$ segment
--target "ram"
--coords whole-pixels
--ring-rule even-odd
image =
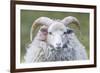
[[[37,62],[54,61],[63,61],[80,60],[86,60],[87,58],[87,54],[85,48],[82,44],[78,39],[75,34],[73,29],[69,28],[68,25],[73,23],[74,24],[78,27],[79,31],[80,29],[80,23],[77,18],[72,16],[68,16],[61,20],[54,20],[47,17],[41,17],[34,21],[34,23],[32,25],[30,34],[30,38],[32,42],[29,46],[26,51],[25,58],[25,62]],[[32,39],[33,37],[33,33],[32,35],[33,31],[38,27],[40,27],[40,28],[37,34],[34,39]]]

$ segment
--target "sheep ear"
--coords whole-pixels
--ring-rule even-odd
[[[76,17],[70,16],[66,17],[61,21],[64,25],[68,26],[67,25],[71,24],[75,24],[79,29],[80,31],[80,22],[79,21]]]
[[[40,29],[41,32],[47,32],[48,27],[44,26],[43,25]]]
[[[30,39],[32,42],[33,36],[32,34],[35,29],[40,26],[44,25],[48,26],[52,24],[53,20],[47,17],[41,17],[37,19],[33,22],[33,23],[31,27],[30,34]]]

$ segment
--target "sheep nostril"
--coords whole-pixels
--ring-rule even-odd
[[[63,48],[68,48],[67,44],[65,44],[64,43]]]

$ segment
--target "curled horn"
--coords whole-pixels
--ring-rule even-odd
[[[32,34],[35,29],[39,26],[45,25],[46,26],[50,26],[48,25],[52,24],[53,20],[49,19],[51,18],[45,17],[41,17],[37,19],[33,22],[30,32],[30,38],[31,42],[33,38],[32,39],[33,35],[34,34]]]
[[[70,16],[66,17],[61,21],[64,25],[68,26],[66,25],[72,24],[72,23],[76,25],[79,29],[80,31],[80,22],[79,21],[76,17]]]

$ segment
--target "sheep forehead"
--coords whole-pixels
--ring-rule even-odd
[[[63,23],[55,21],[53,24],[52,23],[48,30],[48,33],[50,31],[51,32],[58,31],[56,30],[65,31],[66,29],[66,27]]]

